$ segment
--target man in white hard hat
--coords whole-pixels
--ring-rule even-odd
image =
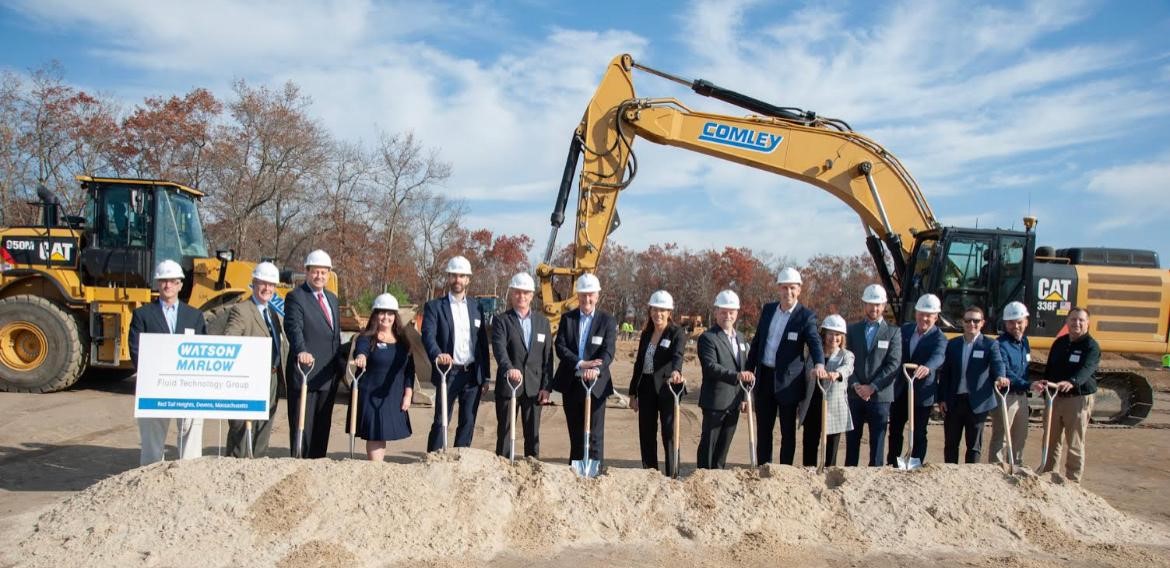
[[[947,345],[944,365],[939,369],[938,384],[939,407],[944,414],[944,460],[948,463],[958,463],[960,442],[965,439],[965,463],[979,463],[981,454],[983,430],[988,414],[999,405],[992,389],[1007,386],[999,344],[981,333],[985,320],[984,312],[980,307],[972,305],[965,310],[963,320],[964,335],[950,340]]]
[[[759,382],[753,393],[757,418],[757,458],[760,465],[772,462],[773,430],[778,417],[781,430],[780,463],[792,466],[795,456],[796,432],[799,406],[804,397],[806,382],[804,373],[806,359],[811,358],[814,363],[814,373],[819,378],[825,378],[823,346],[817,328],[816,314],[798,301],[801,290],[802,280],[800,273],[791,267],[782,269],[779,276],[779,301],[766,304],[762,308],[760,321],[749,351],[748,370],[752,371]]]
[[[1085,438],[1092,411],[1094,393],[1098,390],[1095,375],[1100,359],[1101,351],[1099,345],[1089,332],[1090,314],[1086,308],[1075,307],[1070,310],[1065,323],[1068,334],[1057,337],[1050,350],[1044,380],[1036,382],[1033,386],[1034,391],[1041,392],[1050,384],[1055,385],[1058,391],[1052,410],[1052,426],[1047,443],[1050,449],[1047,461],[1037,473],[1043,473],[1055,470],[1064,449],[1068,452],[1065,461],[1065,475],[1070,481],[1080,483],[1083,474],[1085,453]]]
[[[182,334],[191,333],[201,335],[207,333],[203,313],[181,301],[178,297],[183,285],[184,273],[179,264],[172,260],[163,260],[157,266],[154,273],[154,279],[158,292],[158,299],[135,309],[132,316],[128,339],[132,362],[138,367],[140,335],[144,333],[163,334]],[[171,418],[138,418],[141,445],[140,466],[165,460],[165,441]],[[191,459],[201,457],[203,419],[183,419],[178,421],[178,445],[181,459]]]
[[[935,402],[936,388],[936,372],[943,365],[947,340],[946,335],[936,326],[941,310],[941,301],[934,294],[925,294],[918,299],[915,308],[915,321],[901,326],[903,363],[912,363],[919,366],[912,374],[914,378],[914,436],[911,456],[925,462],[928,444],[927,431],[931,410]],[[890,412],[888,452],[886,462],[895,466],[903,451],[904,429],[909,419],[908,396],[909,391],[903,376],[899,375],[894,384],[895,396]]]
[[[714,302],[714,315],[715,325],[702,333],[697,342],[702,375],[698,404],[702,411],[701,434],[697,452],[697,467],[701,469],[725,469],[728,452],[737,426],[743,394],[740,383],[750,384],[755,381],[754,373],[747,368],[747,342],[737,331],[735,325],[740,307],[739,296],[733,290],[724,290],[717,295]]]
[[[997,338],[1004,363],[1006,376],[1010,383],[1005,397],[1007,405],[1007,424],[1003,420],[1002,412],[992,412],[992,435],[988,453],[989,463],[1001,464],[1007,461],[1005,435],[1010,436],[1013,464],[1021,464],[1028,430],[1029,414],[1028,393],[1031,385],[1028,379],[1028,367],[1031,360],[1029,339],[1025,334],[1029,321],[1029,311],[1022,302],[1014,301],[1004,307],[1001,318],[1005,331]]]
[[[286,295],[284,329],[289,346],[286,368],[288,415],[290,426],[290,452],[296,457],[296,437],[299,415],[300,393],[303,379],[300,371],[312,368],[307,375],[308,385],[303,442],[300,455],[307,458],[322,458],[326,456],[332,420],[334,402],[345,363],[341,345],[339,303],[336,295],[326,289],[332,268],[331,258],[324,250],[313,250],[305,259],[306,281]]]
[[[447,413],[450,417],[456,400],[459,402],[458,422],[454,442],[454,447],[469,447],[472,442],[479,403],[488,386],[489,376],[489,349],[490,339],[487,334],[486,318],[476,300],[468,296],[467,292],[472,272],[470,262],[464,256],[455,256],[448,261],[446,268],[447,294],[425,303],[421,333],[423,344],[433,365],[431,379],[438,395],[442,377],[438,367],[452,367],[447,376]],[[436,400],[432,425],[428,438],[427,452],[442,450],[444,437],[442,421],[442,408]]]
[[[566,422],[570,437],[570,462],[584,459],[584,406],[587,392],[581,380],[594,383],[589,401],[591,412],[590,437],[590,458],[602,463],[604,454],[605,401],[614,391],[609,368],[616,351],[617,322],[611,315],[597,308],[601,286],[597,277],[589,272],[578,277],[575,286],[579,307],[562,315],[555,340],[555,348],[559,361],[552,385],[554,390],[562,393]]]
[[[252,451],[247,448],[246,420],[229,420],[229,429],[227,439],[227,449],[232,457],[263,457],[267,451],[278,403],[277,384],[284,381],[285,354],[282,345],[282,316],[271,303],[279,280],[279,270],[272,262],[261,262],[254,269],[252,275],[252,293],[248,301],[234,304],[223,317],[228,318],[224,335],[268,338],[272,345],[269,405],[269,420],[253,421]]]
[[[516,396],[524,440],[524,456],[539,458],[539,433],[541,406],[548,402],[553,372],[553,339],[549,319],[531,308],[536,283],[528,273],[521,272],[513,276],[509,284],[508,299],[510,308],[494,320],[492,327],[492,348],[497,364],[496,389],[495,393],[497,424],[496,454],[505,457],[513,455],[509,425],[516,417],[509,417],[512,387],[517,385]]]
[[[868,466],[884,466],[886,429],[889,421],[890,407],[894,399],[894,385],[901,376],[902,343],[901,330],[896,326],[887,324],[884,316],[887,300],[886,288],[878,284],[870,284],[863,292],[863,318],[849,326],[846,338],[846,348],[855,356],[855,369],[849,379],[848,400],[854,428],[846,434],[845,466],[857,466],[860,461],[861,436],[867,425],[869,432],[869,449]]]

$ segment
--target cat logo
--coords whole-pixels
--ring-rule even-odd
[[[70,242],[52,241],[39,241],[38,257],[43,261],[67,263],[72,262],[74,243]]]
[[[1072,279],[1040,278],[1038,282],[1037,296],[1039,300],[1037,304],[1038,311],[1053,311],[1060,315],[1065,315],[1071,307],[1071,296],[1070,291],[1072,284]]]

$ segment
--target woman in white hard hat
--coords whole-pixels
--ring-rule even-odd
[[[354,365],[365,370],[359,380],[359,398],[356,436],[366,440],[366,450],[370,461],[383,462],[387,441],[405,439],[412,433],[408,412],[412,399],[415,374],[410,342],[398,313],[398,301],[392,294],[382,294],[375,298],[372,315],[366,328],[356,339]]]
[[[821,337],[824,349],[825,363],[824,368],[828,377],[824,398],[827,403],[825,465],[835,465],[838,446],[841,433],[852,430],[853,426],[846,393],[848,378],[854,373],[854,354],[844,348],[847,325],[843,317],[834,313],[826,318],[821,325]],[[818,386],[814,362],[810,359],[806,365],[807,384],[805,397],[799,412],[803,426],[803,465],[807,467],[817,466],[822,420],[822,393]]]
[[[639,416],[639,438],[643,468],[658,469],[657,447],[658,423],[661,422],[662,436],[666,459],[665,475],[674,477],[676,473],[669,458],[675,450],[673,442],[675,398],[669,389],[684,388],[681,372],[683,365],[683,354],[687,339],[684,330],[673,322],[671,315],[674,305],[672,296],[663,289],[652,294],[648,303],[648,320],[641,334],[629,390],[630,406]]]

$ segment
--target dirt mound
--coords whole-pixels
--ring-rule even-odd
[[[417,564],[525,566],[579,565],[590,559],[625,565],[763,565],[786,559],[808,564],[841,563],[929,565],[960,560],[968,564],[1063,565],[1167,565],[1170,531],[1125,516],[1097,497],[1057,476],[1006,475],[992,466],[929,466],[912,473],[866,468],[832,469],[824,477],[800,468],[770,466],[757,470],[701,471],[675,482],[648,470],[612,469],[596,480],[577,479],[566,465],[527,461],[513,465],[481,450],[463,450],[405,465],[347,461],[249,460],[213,459],[156,464],[104,480],[46,512],[17,552],[17,563],[39,566],[92,565],[194,566],[239,565],[317,566]]]

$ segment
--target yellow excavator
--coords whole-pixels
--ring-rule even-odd
[[[165,258],[179,261],[187,276],[179,298],[206,313],[249,296],[253,263],[233,260],[233,251],[219,251],[209,258],[197,206],[204,193],[170,181],[76,176],[86,196],[84,216],[64,215],[57,198],[45,188],[39,188],[40,224],[0,229],[0,392],[53,392],[72,386],[88,370],[108,376],[125,377],[133,373],[127,340],[132,310],[158,296],[152,289],[153,266]],[[283,307],[282,297],[291,289],[293,272],[284,271],[277,292],[276,307]],[[331,277],[330,288],[336,291],[336,279]]]
[[[636,138],[709,155],[811,184],[840,199],[859,215],[867,233],[866,245],[889,296],[894,319],[911,322],[916,298],[927,292],[937,294],[944,304],[939,324],[948,334],[962,333],[959,324],[967,305],[985,308],[993,331],[1004,306],[1014,300],[1025,302],[1033,316],[1029,331],[1032,347],[1046,349],[1063,331],[1063,320],[1072,306],[1085,306],[1093,313],[1091,331],[1106,352],[1164,353],[1170,351],[1170,272],[1161,269],[1155,252],[1129,249],[1036,247],[1035,217],[1024,217],[1025,231],[947,227],[937,221],[919,186],[901,162],[881,145],[852,130],[848,123],[792,107],[779,107],[702,80],[688,80],[639,64],[628,54],[612,59],[573,136],[551,219],[552,229],[543,263],[537,269],[544,312],[556,323],[562,311],[576,306],[576,297],[558,298],[554,281],[575,278],[596,268],[609,235],[620,225],[616,207],[620,192],[630,186],[638,170],[632,147]],[[1143,376],[1124,370],[1102,369],[1098,376],[1101,389],[1094,416],[1095,421],[1132,425],[1147,417],[1153,404],[1153,388]],[[633,73],[636,69],[684,85],[698,93],[751,111],[749,116],[739,117],[693,111],[675,98],[640,98],[635,95]],[[551,266],[557,233],[563,223],[573,181],[581,158],[572,266]],[[1033,365],[1034,374],[1044,371],[1041,365]]]

